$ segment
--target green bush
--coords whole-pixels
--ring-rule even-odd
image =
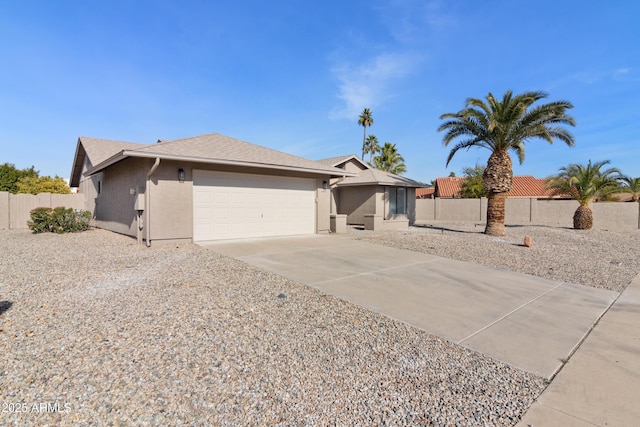
[[[54,208],[46,208],[40,207],[30,211],[31,219],[28,223],[29,228],[35,233],[49,232],[62,233],[83,231],[89,228],[91,217],[91,212],[83,210],[75,210],[71,208],[58,207]]]

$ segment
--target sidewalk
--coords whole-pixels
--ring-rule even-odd
[[[640,275],[638,275],[603,317],[566,365],[528,411],[517,426],[524,427],[563,426],[569,427],[596,426],[631,426],[640,424]]]

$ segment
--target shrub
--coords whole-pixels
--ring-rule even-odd
[[[71,208],[57,207],[53,209],[41,207],[30,211],[31,219],[28,223],[29,228],[35,233],[50,232],[60,233],[73,232],[88,230],[92,214],[88,211],[80,210],[75,211]]]

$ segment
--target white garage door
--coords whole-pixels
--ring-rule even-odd
[[[221,172],[201,171],[193,172],[194,228],[194,241],[200,241],[241,238],[311,234],[315,233],[315,180],[307,179]]]

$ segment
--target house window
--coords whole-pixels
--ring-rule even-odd
[[[389,214],[406,214],[406,188],[400,187],[389,187]]]

